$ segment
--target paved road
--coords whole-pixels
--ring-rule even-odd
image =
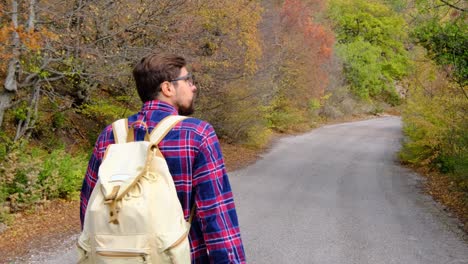
[[[232,175],[231,179],[234,190],[245,248],[250,263],[297,263],[342,264],[455,264],[468,263],[468,246],[459,237],[451,220],[443,216],[430,197],[423,195],[420,190],[421,178],[396,163],[396,153],[399,149],[401,140],[401,119],[394,117],[385,117],[377,119],[322,127],[304,135],[281,139],[258,163]]]
[[[304,135],[284,138],[278,141],[262,159],[253,165],[230,175],[235,195],[245,247],[249,263],[256,263],[379,264],[468,264],[468,246],[462,239],[454,220],[446,216],[431,198],[421,192],[421,178],[396,163],[396,153],[400,147],[401,136],[401,120],[394,116],[370,120],[322,127]],[[75,256],[72,251],[60,250],[61,253],[49,254],[37,253],[32,263],[72,263]]]

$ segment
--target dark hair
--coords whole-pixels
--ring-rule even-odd
[[[160,85],[165,81],[169,81],[178,77],[180,73],[181,68],[186,66],[186,60],[182,57],[174,55],[161,55],[153,53],[141,59],[136,65],[133,70],[133,75],[139,96],[143,103],[156,99],[158,94],[161,90]]]

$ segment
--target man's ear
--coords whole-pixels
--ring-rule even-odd
[[[172,97],[174,91],[174,87],[172,86],[170,82],[166,81],[160,84],[161,90],[162,95],[164,95],[164,97]]]

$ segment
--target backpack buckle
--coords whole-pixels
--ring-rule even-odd
[[[105,202],[103,202],[107,204],[110,203],[116,199],[117,197],[118,192],[121,186],[119,185],[115,186],[114,186],[110,194],[106,196],[105,197]]]

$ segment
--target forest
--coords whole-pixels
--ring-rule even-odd
[[[366,115],[389,113],[401,115],[404,125],[405,140],[400,155],[400,161],[433,176],[431,183],[438,188],[438,199],[455,207],[459,216],[468,220],[468,43],[467,2],[461,0],[223,0],[116,0],[0,0],[0,170],[0,223],[8,223],[15,213],[33,208],[51,199],[77,199],[90,153],[101,130],[111,122],[137,112],[141,105],[135,89],[131,74],[135,62],[150,52],[172,53],[185,56],[196,79],[198,91],[195,117],[209,121],[215,128],[223,144],[259,149],[269,144],[272,135],[305,132],[328,121]]]

